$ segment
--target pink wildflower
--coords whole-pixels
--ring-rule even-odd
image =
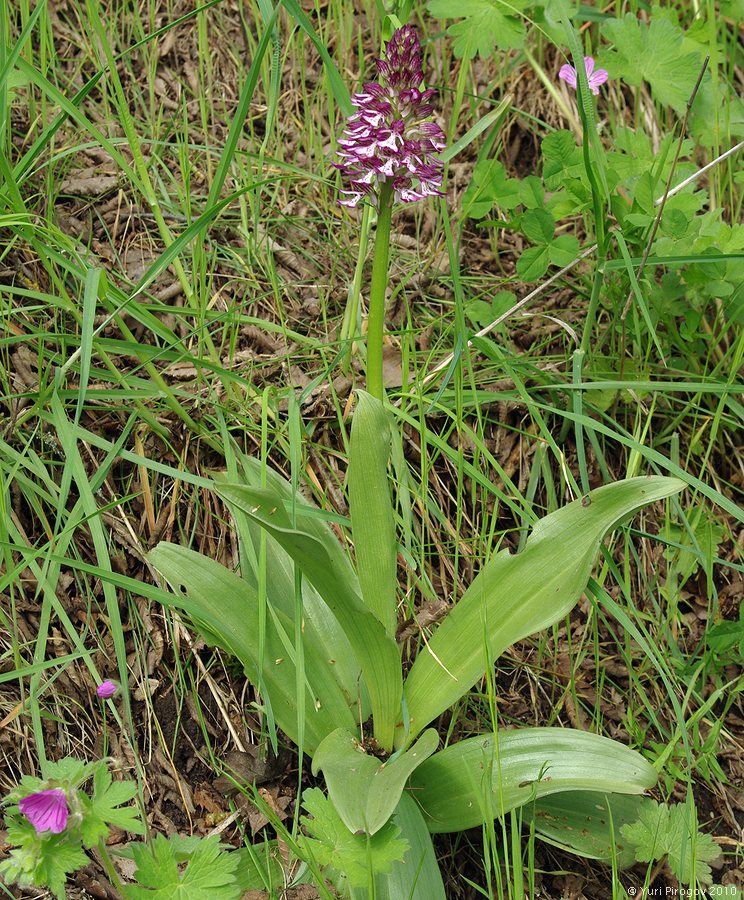
[[[338,202],[353,208],[364,196],[376,204],[378,186],[391,181],[396,200],[409,204],[428,195],[441,195],[443,164],[434,153],[445,149],[444,135],[440,127],[430,119],[434,109],[430,101],[435,93],[434,89],[420,90],[423,79],[421,48],[415,27],[408,25],[395,31],[385,49],[385,58],[377,61],[379,81],[364,84],[362,91],[353,95],[352,104],[359,110],[348,119],[345,132],[339,142],[338,158],[342,161],[334,164],[349,180],[351,190],[341,192],[348,198]]]
[[[99,698],[106,699],[112,698],[118,692],[118,685],[114,682],[110,680],[105,680],[96,688],[96,693]]]
[[[65,791],[59,788],[39,791],[21,799],[18,804],[20,812],[27,818],[38,833],[49,831],[54,834],[59,834],[66,828],[69,812]]]
[[[584,57],[584,63],[586,74],[590,89],[595,95],[599,95],[599,86],[608,81],[608,74],[606,70],[602,69],[594,70],[594,59],[591,57]],[[577,73],[575,68],[568,64],[564,64],[559,71],[559,77],[575,90],[577,87]]]

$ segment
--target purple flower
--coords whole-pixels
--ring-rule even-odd
[[[584,57],[584,63],[587,79],[591,90],[595,95],[599,95],[599,86],[608,81],[608,74],[606,70],[602,69],[594,70],[594,59],[591,57]],[[568,64],[564,64],[559,71],[559,77],[575,90],[577,87],[577,73],[575,68]]]
[[[118,685],[114,682],[110,680],[105,680],[96,688],[96,693],[99,698],[106,699],[112,698],[118,691]]]
[[[68,819],[69,811],[65,791],[59,788],[39,791],[21,799],[18,804],[20,812],[27,818],[38,833],[49,831],[54,834],[58,834],[65,830]]]
[[[338,201],[342,205],[353,207],[365,196],[376,205],[378,187],[387,181],[392,184],[396,200],[409,203],[430,195],[441,195],[443,164],[434,154],[444,149],[444,135],[440,127],[430,119],[434,109],[430,102],[436,91],[421,89],[423,78],[421,48],[416,29],[409,25],[395,31],[385,49],[385,58],[377,61],[379,82],[364,83],[363,90],[352,97],[352,103],[358,111],[349,118],[339,145],[338,157],[342,162],[333,164],[349,179],[351,190],[341,192],[347,197]]]

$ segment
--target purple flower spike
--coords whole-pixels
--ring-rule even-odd
[[[598,69],[594,72],[594,59],[591,57],[584,57],[584,63],[586,74],[590,89],[595,95],[599,95],[599,86],[605,83],[608,79],[608,74],[606,70],[602,69]],[[577,73],[575,68],[568,64],[564,64],[559,71],[559,78],[563,80],[575,90],[577,86]]]
[[[434,154],[445,148],[444,135],[440,127],[430,119],[434,109],[430,102],[436,91],[421,89],[423,78],[421,48],[416,29],[409,25],[395,31],[387,45],[384,58],[377,61],[379,81],[364,84],[362,91],[352,96],[352,103],[358,111],[350,117],[339,143],[338,157],[342,162],[333,164],[348,178],[351,189],[342,191],[346,198],[338,200],[341,205],[353,207],[365,196],[376,206],[378,188],[385,182],[391,182],[396,200],[409,203],[429,195],[441,195],[443,164]]]
[[[19,810],[30,822],[38,834],[48,831],[54,834],[60,834],[66,828],[69,812],[66,795],[64,790],[57,788],[40,791],[19,800]]]
[[[118,685],[114,682],[110,680],[106,680],[99,685],[96,690],[96,693],[99,698],[106,699],[111,699],[118,691]]]

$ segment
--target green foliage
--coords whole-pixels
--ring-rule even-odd
[[[489,213],[494,206],[507,210],[514,210],[522,200],[519,180],[507,177],[504,165],[498,159],[485,159],[476,163],[468,186],[462,198],[463,215],[475,218],[482,218]]]
[[[477,55],[485,59],[490,58],[496,50],[507,50],[523,47],[525,32],[523,20],[516,14],[526,6],[524,0],[513,0],[508,5],[496,0],[429,0],[427,7],[430,14],[439,19],[460,18],[464,19],[448,27],[447,32],[453,39],[453,51],[458,58],[470,59]]]
[[[158,834],[149,846],[141,843],[132,845],[132,855],[137,866],[136,873],[138,885],[124,886],[124,895],[131,900],[238,900],[243,892],[235,877],[238,859],[234,853],[226,852],[217,837],[187,840],[176,836],[170,839]]]
[[[555,236],[555,224],[551,215],[544,209],[532,209],[525,213],[521,221],[521,231],[537,245],[524,251],[517,262],[517,274],[526,282],[535,281],[544,275],[550,265],[565,266],[575,258],[579,251],[578,239],[573,235],[566,234]]]
[[[150,552],[150,561],[174,588],[173,605],[183,609],[192,616],[209,642],[224,648],[238,659],[254,684],[261,685],[268,694],[277,723],[295,742],[298,736],[296,673],[292,639],[294,624],[282,610],[271,608],[267,618],[263,662],[259,654],[259,602],[256,593],[248,582],[214,561],[186,548],[162,542]],[[309,632],[304,646],[305,700],[305,749],[312,753],[323,738],[342,723],[354,728],[356,717],[353,712],[356,689],[356,683],[340,683],[340,673]],[[228,494],[228,486],[219,489]]]
[[[656,99],[679,114],[683,113],[700,70],[703,57],[697,52],[683,52],[683,31],[666,17],[654,15],[648,24],[628,12],[622,19],[606,19],[603,24],[603,35],[614,45],[615,49],[603,54],[600,61],[607,69],[611,77],[621,79],[629,84],[639,86],[644,80],[648,82]]]
[[[409,844],[400,837],[400,829],[390,821],[373,835],[365,833],[355,834],[349,831],[334,808],[333,803],[317,787],[303,791],[303,806],[310,816],[303,816],[302,821],[310,837],[303,837],[302,842],[308,852],[323,866],[329,866],[337,872],[344,874],[352,886],[363,887],[367,885],[372,873],[383,875],[390,872],[394,863],[403,859]]]
[[[706,644],[713,657],[718,665],[733,663],[741,666],[744,665],[744,603],[739,606],[739,620],[717,622],[706,630]]]
[[[630,479],[602,487],[540,520],[534,528],[524,550],[515,556],[504,549],[490,559],[428,642],[427,651],[418,655],[407,677],[404,688],[410,722],[408,735],[401,726],[397,735],[398,744],[406,742],[454,703],[478,680],[492,663],[511,644],[560,620],[572,609],[584,589],[603,536],[636,509],[682,490],[685,485],[676,479],[649,477]]]
[[[636,862],[632,848],[626,843],[621,834],[622,826],[636,821],[645,798],[637,795],[607,794],[592,791],[568,791],[541,797],[523,807],[522,816],[533,825],[541,839],[562,849],[589,859],[601,859],[608,863],[614,861],[618,868],[627,868]]]
[[[19,785],[8,797],[9,807],[5,815],[8,829],[7,843],[12,847],[8,859],[0,863],[0,873],[9,884],[15,882],[24,887],[47,887],[58,897],[64,896],[64,886],[67,875],[86,865],[89,861],[82,848],[91,848],[106,838],[112,825],[135,834],[144,834],[145,830],[137,807],[122,807],[136,796],[136,784],[128,781],[113,781],[105,761],[85,763],[69,757],[47,764],[48,778],[44,780],[31,776],[24,776]],[[18,803],[22,798],[44,789],[58,787],[64,789],[67,796],[69,815],[66,828],[59,835],[49,832],[37,833],[30,821],[19,812]],[[82,786],[93,777],[91,794],[84,793]]]
[[[434,833],[459,831],[482,824],[539,798],[565,791],[597,791],[609,793],[639,793],[653,786],[657,779],[656,770],[638,753],[608,738],[569,728],[520,728],[471,738],[455,743],[426,760],[412,774],[410,784],[428,827]]]
[[[58,899],[65,896],[64,887],[67,875],[85,866],[89,861],[80,846],[69,842],[66,834],[54,835],[48,832],[40,837],[25,819],[6,817],[7,831],[6,843],[12,847],[7,859],[0,861],[0,876],[6,884],[16,883],[21,887],[47,887]]]
[[[397,753],[385,761],[367,753],[354,735],[344,729],[338,729],[325,738],[317,750],[313,762],[313,774],[323,771],[331,800],[347,828],[354,833],[365,832],[373,835],[387,822],[398,804],[406,782],[411,773],[435,751],[439,740],[437,732],[433,729],[427,730],[413,746],[406,751]]]
[[[359,391],[357,407],[353,417],[349,450],[348,483],[352,529],[360,588],[365,605],[375,614],[390,636],[394,637],[397,623],[397,545],[388,471],[390,452],[390,419],[382,403],[364,391]]]
[[[93,796],[80,795],[80,800],[83,811],[83,818],[80,828],[83,845],[90,848],[106,838],[109,832],[109,826],[114,826],[135,834],[145,834],[146,830],[139,815],[139,810],[136,806],[121,807],[136,797],[137,790],[136,783],[129,781],[113,781],[109,770],[104,766],[97,766],[93,778]]]
[[[475,328],[479,329],[488,325],[512,308],[516,301],[516,295],[511,291],[498,291],[493,296],[490,303],[480,299],[470,300],[467,304],[465,311],[471,323]]]
[[[709,863],[719,858],[721,854],[720,849],[710,836],[689,825],[689,809],[683,804],[672,805],[660,804],[651,799],[645,799],[640,809],[638,819],[635,823],[622,825],[621,834],[632,848],[636,860],[640,862],[650,862],[666,857],[670,869],[682,884],[688,885],[694,883],[708,886],[712,881]]]
[[[251,520],[259,524],[290,555],[333,613],[356,654],[370,698],[376,738],[383,749],[391,750],[395,725],[399,721],[402,690],[402,676],[399,651],[394,639],[362,600],[358,579],[339,543],[327,528],[321,537],[309,517],[301,517],[297,514],[306,504],[296,503],[293,509],[297,522],[293,523],[281,497],[274,490],[222,484],[217,491],[239,507]]]

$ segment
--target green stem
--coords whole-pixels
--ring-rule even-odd
[[[369,301],[369,309],[367,323],[367,391],[376,398],[383,402],[383,378],[382,373],[384,317],[390,242],[390,231],[392,208],[392,185],[386,181],[380,188],[378,213]]]
[[[102,862],[110,883],[117,892],[120,897],[124,896],[122,883],[110,857],[107,846],[103,840],[99,840],[98,848]]]

